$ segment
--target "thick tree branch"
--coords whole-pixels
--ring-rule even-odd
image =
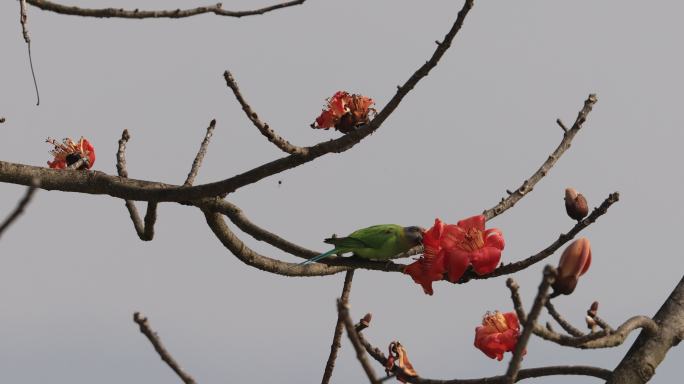
[[[141,333],[142,333],[147,337],[160,357],[179,377],[185,384],[195,384],[195,380],[188,373],[183,370],[180,366],[165,348],[156,332],[152,330],[146,317],[135,311],[133,318],[134,322],[139,325]]]
[[[261,121],[258,116],[244,98],[241,93],[237,83],[233,76],[229,71],[225,71],[224,76],[227,85],[233,92],[236,98],[240,104],[247,117],[260,132],[264,136],[278,148],[288,154],[301,155],[306,155],[308,150],[307,148],[303,148],[292,144],[276,133],[268,124]]]
[[[38,186],[33,185],[28,187],[23,197],[12,212],[0,225],[0,238],[6,229],[17,220],[23,213],[25,209],[30,202]]]
[[[571,129],[565,130],[562,141],[537,171],[518,188],[514,191],[510,192],[507,198],[502,199],[500,203],[493,207],[484,211],[483,213],[488,221],[497,216],[513,206],[526,195],[533,190],[534,186],[542,179],[555,164],[562,155],[570,146],[574,136],[578,133],[597,100],[596,95],[590,94],[584,103],[583,107],[578,114],[577,118]]]
[[[154,237],[154,227],[157,216],[157,207],[158,203],[150,200],[147,204],[145,217],[143,223],[133,200],[125,200],[125,205],[128,211],[136,232],[139,238],[144,241],[151,241]],[[131,137],[126,129],[122,132],[122,136],[118,143],[119,145],[116,157],[118,161],[116,165],[119,176],[124,178],[128,178],[125,155],[126,144]]]
[[[189,173],[183,185],[186,186],[190,186],[193,184],[199,170],[201,166],[214,130],[217,121],[213,118],[207,128],[205,136],[200,146],[200,148],[194,160]]]
[[[344,320],[339,311],[338,310],[338,315],[332,341],[330,353],[324,370],[324,373],[321,384],[326,384],[330,382],[334,368],[339,348],[341,347],[341,338],[344,328]],[[353,269],[346,272],[340,299],[341,304],[344,306],[348,305],[354,271]]]
[[[656,368],[664,359],[670,348],[679,344],[684,336],[684,276],[653,318],[658,325],[657,331],[653,332],[646,328],[641,332],[637,339],[613,373],[607,384],[642,384],[648,382],[655,373]]]
[[[207,197],[222,196],[267,177],[301,165],[329,153],[340,153],[353,147],[366,137],[377,130],[388,116],[392,113],[412,88],[434,68],[449,47],[456,34],[460,29],[473,4],[473,0],[466,0],[453,25],[430,59],[417,70],[397,91],[395,95],[370,123],[337,139],[323,142],[307,148],[306,155],[290,155],[270,162],[243,173],[221,181],[195,186],[177,186],[168,184],[132,179],[124,179],[99,172],[68,172],[0,161],[0,182],[28,185],[30,178],[39,178],[42,188],[49,190],[55,189],[67,192],[77,192],[93,194],[104,194],[128,200],[139,200],[163,202],[171,201],[182,202],[201,199]]]
[[[118,8],[105,8],[95,9],[64,5],[55,2],[44,0],[25,0],[30,4],[40,9],[66,15],[102,18],[120,18],[135,19],[158,18],[183,18],[203,14],[211,13],[222,16],[240,17],[247,16],[258,15],[279,9],[294,6],[304,3],[307,0],[302,0],[290,1],[266,7],[253,10],[241,11],[232,11],[223,9],[221,3],[188,9],[162,10],[141,10],[137,9],[129,10]]]
[[[335,267],[317,263],[306,265],[300,265],[296,263],[289,263],[273,259],[262,255],[247,247],[227,226],[221,214],[204,210],[205,217],[209,226],[217,237],[227,249],[231,251],[236,257],[246,264],[261,270],[277,274],[288,276],[323,276],[337,273],[349,269],[346,267]]]

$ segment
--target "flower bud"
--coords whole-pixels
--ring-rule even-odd
[[[583,237],[575,241],[566,248],[561,256],[557,270],[557,277],[553,285],[554,293],[567,295],[573,292],[577,284],[579,277],[587,271],[591,263],[591,248],[589,240]]]
[[[589,210],[587,202],[584,196],[576,191],[574,188],[566,188],[565,193],[565,205],[567,214],[573,219],[579,221],[588,215]]]

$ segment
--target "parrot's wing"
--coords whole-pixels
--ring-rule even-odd
[[[351,237],[344,237],[340,238],[328,238],[324,240],[325,243],[332,244],[338,249],[347,248],[353,249],[358,248],[367,248],[370,246],[363,241],[359,239]]]
[[[369,227],[354,232],[347,238],[352,238],[360,241],[365,244],[365,248],[373,248],[375,249],[382,248],[387,241],[396,241],[398,237],[404,229],[400,226],[391,224],[384,224]]]

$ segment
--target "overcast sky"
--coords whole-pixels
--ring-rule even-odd
[[[593,264],[573,295],[555,299],[556,307],[580,328],[590,302],[600,301],[599,315],[616,326],[635,314],[653,316],[682,276],[684,264],[677,242],[682,230],[682,100],[684,57],[681,48],[683,3],[669,1],[479,1],[441,64],[407,96],[379,131],[343,155],[330,155],[244,188],[229,196],[254,222],[304,246],[324,251],[323,238],[379,223],[429,226],[436,216],[451,223],[491,207],[529,176],[562,140],[556,117],[571,125],[588,94],[597,93],[599,101],[567,153],[526,199],[488,224],[502,229],[507,241],[502,262],[517,261],[541,250],[574,225],[563,209],[563,188],[574,185],[595,207],[612,191],[620,191],[621,200],[583,234],[593,243]],[[338,89],[368,95],[382,107],[416,68],[426,60],[453,23],[462,1],[308,1],[302,6],[241,19],[205,15],[181,20],[104,20],[58,15],[29,7],[29,27],[42,104],[37,107],[15,0],[0,3],[0,115],[8,120],[0,126],[1,160],[43,166],[49,158],[45,137],[87,136],[98,150],[94,169],[116,175],[114,154],[123,128],[131,133],[127,154],[130,177],[182,184],[210,119],[217,118],[217,128],[196,184],[223,179],[283,155],[247,121],[221,74],[231,69],[251,106],[279,133],[300,146],[338,137],[339,133],[308,128],[328,98]],[[251,382],[319,382],[329,350],[343,277],[287,278],[256,270],[238,261],[214,238],[198,209],[174,204],[160,204],[154,242],[139,241],[121,199],[40,190],[25,215],[1,238],[0,251],[0,383],[166,383],[178,380],[132,323],[132,312],[143,311],[170,351],[200,383]],[[435,283],[435,296],[427,296],[407,275],[357,271],[350,299],[353,318],[375,314],[367,339],[384,349],[392,339],[403,342],[419,375],[432,378],[468,378],[504,374],[510,354],[499,363],[473,347],[474,329],[487,310],[512,310],[504,277],[461,285]],[[583,363],[613,369],[636,337],[634,333],[622,347],[597,351],[579,351],[532,338],[523,367]],[[365,376],[345,336],[332,381],[338,383],[364,382]],[[679,381],[684,353],[681,346],[670,351],[651,383],[662,384]],[[71,1],[76,5],[150,8],[195,6],[191,1]],[[528,308],[531,304],[544,262],[515,275]],[[0,212],[8,212],[22,196],[25,187],[0,183]],[[244,235],[243,239],[261,253],[290,262],[296,259]],[[594,377],[551,378],[527,381],[537,383],[594,383]],[[225,8],[254,9],[257,1],[226,1]],[[546,262],[556,264],[560,251]]]

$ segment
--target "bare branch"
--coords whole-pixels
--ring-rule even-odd
[[[555,308],[549,299],[545,304],[545,305],[549,314],[560,324],[563,329],[571,335],[576,337],[580,337],[586,335],[581,331],[568,322]]]
[[[325,368],[321,384],[326,384],[330,382],[334,368],[339,348],[341,347],[341,338],[344,326],[344,320],[339,311],[334,331],[333,340],[331,345],[331,349]],[[344,305],[348,304],[354,272],[353,269],[346,272],[341,295],[340,302]]]
[[[214,130],[216,124],[216,120],[212,119],[206,131],[206,133],[199,150],[194,160],[190,171],[183,186],[191,186],[194,182],[205,155]]]
[[[203,14],[211,13],[222,16],[241,17],[245,16],[260,15],[268,12],[301,4],[307,0],[290,1],[266,7],[253,10],[241,11],[232,11],[223,9],[221,3],[208,6],[203,6],[189,9],[161,10],[138,10],[140,9],[129,10],[118,8],[108,8],[94,9],[63,5],[55,2],[44,0],[27,0],[29,4],[44,10],[66,15],[103,18],[120,18],[135,19],[158,18],[183,18]]]
[[[31,48],[31,41],[28,30],[28,18],[26,0],[19,0],[20,8],[20,22],[22,29],[23,37],[27,45],[29,61],[30,65],[31,72],[33,79],[37,98],[37,102],[36,106],[40,104],[40,100],[36,77],[35,74],[32,61]]]
[[[292,144],[279,135],[267,124],[260,120],[257,114],[245,100],[240,91],[237,83],[233,76],[229,71],[225,71],[224,76],[227,85],[233,92],[236,98],[240,104],[247,117],[260,132],[264,136],[278,148],[287,153],[297,155],[306,155],[308,151],[308,148],[303,148]]]
[[[27,188],[27,189],[23,197],[9,216],[0,225],[0,238],[5,230],[17,219],[22,215],[25,209],[30,202],[38,186],[34,185]]]
[[[365,349],[360,340],[359,335],[356,330],[348,310],[348,305],[344,304],[341,299],[338,299],[338,317],[342,318],[345,327],[349,338],[357,354],[357,358],[361,364],[370,382],[374,384],[379,383],[371,366],[367,358]]]
[[[333,274],[347,270],[347,267],[341,267],[329,266],[318,263],[306,265],[300,265],[296,263],[289,263],[273,259],[262,255],[251,249],[246,245],[229,229],[220,213],[203,210],[207,223],[217,237],[227,249],[231,251],[236,257],[246,264],[264,271],[287,276],[321,276]]]
[[[670,348],[679,344],[684,336],[684,277],[683,277],[657,312],[653,319],[658,325],[657,332],[652,332],[645,328],[638,337],[630,349],[614,371],[607,384],[643,384],[650,380],[659,364],[663,361]]]
[[[337,139],[323,142],[308,148],[306,155],[290,155],[259,166],[243,173],[221,181],[190,187],[186,187],[140,180],[126,179],[107,175],[101,172],[85,172],[81,174],[66,172],[55,172],[48,169],[0,161],[0,182],[5,182],[27,185],[30,179],[36,177],[40,179],[42,188],[93,194],[104,194],[124,199],[164,202],[168,201],[183,202],[209,197],[222,196],[267,177],[301,165],[329,153],[338,153],[348,150],[379,128],[384,121],[395,109],[412,88],[434,68],[449,47],[456,34],[460,29],[473,4],[473,0],[466,0],[453,25],[443,41],[437,48],[430,59],[424,64],[399,88],[394,96],[370,123]]]
[[[509,192],[509,196],[505,198],[498,204],[491,208],[484,211],[483,213],[488,221],[497,216],[513,206],[526,195],[533,190],[534,186],[545,176],[563,154],[570,146],[574,136],[578,133],[597,100],[596,95],[590,94],[584,103],[583,107],[580,111],[576,120],[572,127],[564,133],[563,138],[558,146],[537,171],[518,188],[514,192]]]
[[[157,333],[150,328],[147,318],[138,312],[135,312],[133,318],[134,322],[139,325],[140,330],[148,339],[152,344],[155,350],[161,358],[179,377],[185,384],[195,384],[195,380],[186,372],[181,367],[164,347]]]
[[[147,205],[144,223],[143,223],[133,200],[125,200],[125,205],[128,211],[136,232],[139,238],[144,241],[151,241],[154,236],[154,227],[157,216],[157,202],[149,201]],[[126,128],[122,133],[122,137],[119,141],[119,147],[117,153],[117,171],[120,177],[127,178],[128,174],[126,166],[125,151],[127,142],[131,138]]]
[[[531,309],[523,324],[523,330],[519,337],[513,352],[506,375],[506,383],[511,384],[516,381],[520,368],[520,364],[528,342],[536,323],[538,317],[544,304],[548,298],[548,290],[555,280],[556,272],[554,268],[547,265],[544,270],[543,275],[544,276],[540,285]]]
[[[485,279],[514,273],[524,269],[550,256],[563,245],[574,238],[579,232],[593,223],[601,216],[605,214],[610,206],[619,200],[619,192],[614,192],[609,195],[602,203],[599,207],[595,208],[589,216],[579,222],[568,232],[560,235],[556,241],[538,253],[523,260],[498,267],[492,273],[480,276],[476,274],[471,269],[466,272],[458,283],[463,283],[473,279]]]
[[[516,381],[532,378],[559,375],[576,375],[591,376],[603,379],[610,377],[611,371],[602,368],[587,366],[550,366],[544,367],[523,369],[518,372]],[[402,368],[395,365],[392,369],[392,373],[397,376],[404,378],[407,382],[417,384],[502,384],[506,382],[506,376],[497,376],[473,379],[449,379],[445,380],[424,378],[417,376],[407,375]],[[358,332],[359,340],[370,356],[383,366],[387,366],[387,358],[379,348],[375,347],[367,341],[361,332]]]

